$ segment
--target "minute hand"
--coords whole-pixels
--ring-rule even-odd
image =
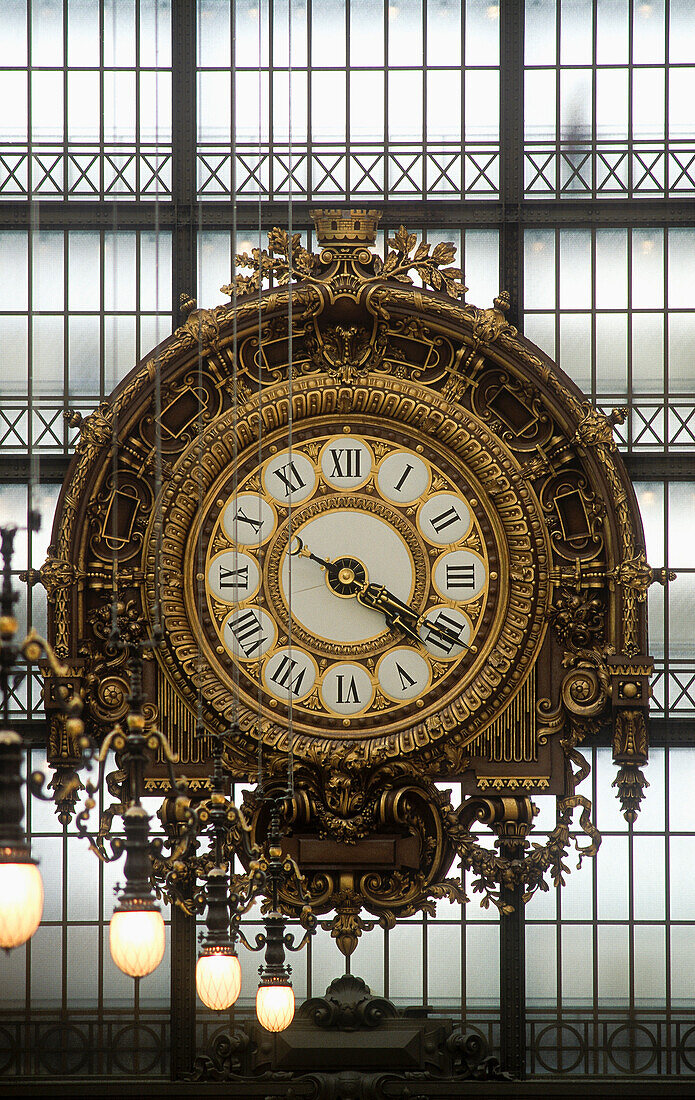
[[[362,588],[357,594],[358,602],[383,614],[389,627],[395,626],[418,643],[423,642],[417,631],[418,616],[416,612],[383,586],[370,583]]]

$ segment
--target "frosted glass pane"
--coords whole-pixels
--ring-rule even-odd
[[[600,849],[596,857],[598,904],[598,916],[600,920],[617,919],[626,919],[628,915],[628,837],[604,836]]]
[[[592,84],[590,71],[582,69],[561,70],[560,79],[561,100],[560,105],[560,133],[563,141],[582,141],[590,138],[592,121]]]
[[[62,231],[39,231],[32,234],[32,303],[34,310],[62,310],[64,301],[63,249],[64,239]]]
[[[525,252],[524,303],[526,309],[553,309],[555,305],[555,236],[554,231],[526,231],[524,238]]]
[[[668,278],[669,282],[668,301],[669,308],[692,309],[692,288],[695,283],[695,230],[691,229],[671,228],[668,232]]]
[[[5,396],[24,394],[28,392],[28,351],[27,318],[22,316],[0,316],[0,345],[3,349],[3,372],[2,385],[0,389]]]
[[[641,139],[663,139],[665,123],[665,86],[664,71],[660,68],[633,70],[633,137]]]
[[[140,343],[137,352],[137,359],[146,358],[165,338],[169,336],[172,330],[171,320],[164,315],[160,314],[153,316],[142,316],[140,323]]]
[[[27,56],[27,0],[6,0],[3,10],[3,47],[7,57],[12,57],[14,66],[26,66]]]
[[[627,824],[622,815],[619,802],[616,796],[616,789],[611,787],[616,773],[612,758],[612,754],[610,748],[599,748],[596,753],[595,776],[596,785],[595,822],[599,830],[604,833],[610,831],[627,832]]]
[[[632,314],[632,355],[633,390],[637,392],[662,392],[664,384],[664,321],[663,314]]]
[[[78,231],[69,233],[68,242],[68,304],[70,310],[79,310],[98,311],[100,306],[100,238],[98,232]]]
[[[289,72],[276,72],[273,77],[273,133],[276,141],[291,141],[305,143],[307,136],[307,77],[305,73],[293,72],[290,77]]]
[[[90,0],[68,0],[67,6],[68,18],[68,65],[73,66],[98,66],[100,53],[99,18],[99,7]]]
[[[598,70],[596,76],[596,134],[599,139],[623,139],[627,137],[628,129],[628,69],[614,69]],[[587,100],[587,119],[589,109]]]
[[[666,855],[664,837],[636,836],[634,840],[634,915],[636,920],[664,920],[665,861]],[[647,797],[652,795],[651,786]],[[652,775],[650,771],[649,778],[651,784]]]
[[[553,1001],[557,993],[556,962],[556,928],[552,925],[528,925],[526,929],[526,992],[529,1002],[536,1005]]]
[[[467,137],[474,140],[497,141],[499,136],[499,75],[498,71],[468,70],[465,77],[465,129]]]
[[[3,288],[3,310],[25,310],[28,304],[28,236],[26,231],[5,231],[0,234],[0,283]]]
[[[693,368],[695,347],[695,313],[670,314],[668,321],[669,346],[668,351],[669,359],[668,364],[669,392],[692,392],[695,387],[695,372]]]
[[[633,61],[638,64],[654,63],[663,62],[665,37],[664,32],[664,0],[649,0],[648,4],[639,0],[633,0],[635,11],[635,17],[633,21]]]
[[[171,140],[171,72],[142,72],[140,76],[140,140],[144,142],[167,142]]]
[[[350,125],[352,139],[383,140],[383,124],[384,78],[381,72],[354,72],[350,73],[350,108],[351,112]]]
[[[68,138],[70,142],[88,141],[93,142],[99,141],[101,112],[100,107],[100,77],[98,72],[77,72],[68,72]]]
[[[695,54],[695,25],[691,0],[670,0],[669,7],[669,60],[673,63],[691,63]]]
[[[627,314],[598,314],[596,318],[596,370],[598,391],[609,392],[613,394],[627,394]]]
[[[669,75],[669,135],[672,140],[692,140],[693,124],[692,105],[695,98],[695,66],[681,69],[671,69]]]
[[[361,977],[374,993],[382,993],[384,984],[384,932],[378,927],[362,935],[351,958],[351,971]],[[339,974],[340,958],[333,954],[334,977]],[[315,993],[324,993],[314,985]]]
[[[695,754],[690,748],[669,748],[669,783],[670,793],[669,802],[670,828],[674,831],[692,832],[693,828],[692,809],[692,792],[695,788]],[[692,862],[694,838],[688,838]],[[671,878],[673,888],[674,876],[672,871]],[[695,891],[695,878],[692,885]],[[672,860],[673,858],[673,840],[672,842]]]
[[[335,941],[328,932],[320,929],[312,939],[311,948],[312,996],[322,996],[330,982],[344,972],[344,960],[337,948]],[[361,970],[355,968],[354,972],[364,977]],[[242,961],[242,971],[254,969],[251,967],[244,967]],[[375,931],[373,934],[379,939],[380,933]],[[383,985],[383,973],[379,984]]]
[[[431,70],[427,72],[427,130],[428,140],[452,140],[460,137],[461,129],[461,76],[459,72],[448,70],[441,71]]]
[[[652,586],[649,591],[648,600],[649,652],[656,658],[662,658],[665,653],[665,624],[664,615],[665,595],[662,586]]]
[[[198,134],[200,141],[217,140],[230,131],[231,125],[231,81],[228,73],[210,72],[201,72],[198,77]],[[241,133],[246,134],[248,107],[244,93],[248,80],[247,74],[237,74],[237,89],[241,94],[237,103],[237,128],[242,127]]]
[[[582,64],[590,64],[592,60],[592,32],[593,28],[592,9],[592,0],[563,0],[561,7],[561,65]]]
[[[587,391],[591,389],[591,319],[589,314],[580,315],[560,315],[560,346],[559,365],[582,390]]]
[[[628,0],[598,0],[596,35],[597,39],[596,58],[598,65],[628,63]]]
[[[461,1002],[461,939],[459,927],[438,927],[428,926],[428,942],[427,1003],[436,1006],[453,1006]]]
[[[499,273],[499,236],[497,231],[479,230],[467,230],[464,239],[464,256],[459,258],[463,261],[464,271],[464,283],[468,286],[467,301],[484,307],[490,305],[498,292],[500,284]]]
[[[500,5],[489,0],[466,0],[466,65],[497,65],[499,61],[499,47]]]
[[[80,926],[67,928],[67,998],[71,1006],[82,1008],[96,1003],[98,992],[97,982],[98,970],[98,947],[100,931],[98,927],[87,927]]]
[[[112,71],[104,73],[104,137],[106,141],[134,141],[136,128],[136,75],[131,72]]]
[[[60,67],[63,63],[63,0],[41,0],[40,5],[34,1],[31,6],[31,61],[33,66],[43,66]]]
[[[140,53],[139,62],[141,66],[171,67],[171,0],[139,0],[140,24]]]
[[[533,4],[526,3],[525,8],[525,64],[530,65],[538,64],[549,65],[554,64],[556,59],[556,9],[555,0],[536,0]]]
[[[366,66],[382,66],[384,62],[384,41],[383,37],[384,17],[383,0],[350,0],[350,32],[349,41],[351,62]]]
[[[693,861],[695,857],[695,837],[691,836],[671,836],[670,841],[670,892],[671,916],[673,920],[692,920],[695,913],[695,879],[692,873]]]
[[[0,96],[3,106],[3,131],[8,141],[19,141],[26,140],[27,130],[27,72],[10,72],[0,72]]]
[[[563,1002],[575,1005],[585,1005],[592,1002],[593,994],[593,928],[587,925],[563,927],[561,932],[562,954],[562,988]]]
[[[258,74],[239,72],[236,79],[236,128],[238,140],[257,141],[268,141],[269,82],[267,73]],[[208,105],[207,125],[204,119],[201,125],[201,134],[206,135],[208,139],[221,139],[230,126],[229,115],[229,79],[227,74],[220,74],[219,89],[213,80],[219,74],[200,74],[207,79],[200,87],[205,87],[205,94]],[[218,117],[215,112],[214,98],[216,94],[227,95]]]
[[[106,234],[104,241],[104,309],[109,310],[134,310],[136,306],[136,273],[135,254],[137,237],[135,233],[122,232],[117,234]]]
[[[529,70],[525,76],[525,96],[524,125],[526,140],[547,140],[554,137],[556,125],[556,76],[554,70]]]
[[[104,64],[108,67],[130,67],[136,65],[135,0],[103,0],[103,18]]]
[[[345,0],[321,0],[321,3],[313,5],[311,22],[312,36],[312,64],[345,65],[346,38],[345,27]]]
[[[637,1003],[656,1005],[661,1006],[665,995],[665,934],[663,926],[637,926],[634,931],[635,983],[635,998]]]
[[[152,233],[140,233],[140,309],[150,311],[164,311],[171,310],[171,238],[168,232],[158,234]]]
[[[421,926],[404,923],[396,926],[389,936],[389,996],[396,1001],[408,1000],[408,1002],[423,1003],[422,969],[422,946],[423,930]]]
[[[34,71],[31,75],[32,101],[31,118],[32,124],[31,128],[33,140],[42,142],[63,140],[63,72],[41,71]]]
[[[695,925],[676,926],[671,929],[671,993],[673,1001],[687,1001],[688,1007],[692,1005],[695,988],[693,977],[695,973]]]
[[[627,232],[623,230],[601,230],[596,233],[596,305],[598,309],[627,308]]]
[[[208,308],[221,298],[219,288],[230,280],[231,275],[230,252],[230,234],[226,232],[202,232],[198,238],[198,293],[200,302]],[[238,252],[250,251],[250,247],[242,247],[244,240],[239,237],[237,241]],[[248,244],[253,247],[253,243],[249,241]]]
[[[569,920],[591,919],[593,912],[593,889],[594,867],[593,860],[589,859],[584,861],[581,868],[577,868],[578,857],[572,849],[567,860],[572,872],[566,877],[565,886],[555,892],[559,895],[559,901],[562,919]],[[578,822],[579,813],[575,815]],[[580,843],[584,842],[580,837]]]
[[[693,622],[695,622],[695,574],[680,572],[675,581],[669,582],[670,609],[669,628],[669,649],[671,658],[692,661],[693,643]]]
[[[274,0],[273,13],[273,61],[275,66],[307,66],[307,13],[306,4],[299,0]],[[292,15],[290,29],[290,10]]]
[[[560,309],[590,308],[591,304],[591,233],[587,230],[561,232],[560,239]]]
[[[126,316],[106,317],[104,323],[104,376],[106,393],[110,392],[115,386],[135,364],[136,360],[135,325],[135,318]]]
[[[669,486],[669,563],[672,568],[680,567],[693,568],[693,547],[695,543],[695,484],[688,482],[672,482]]]
[[[68,349],[69,363],[69,395],[74,396],[98,396],[100,392],[100,322],[98,317],[77,316],[71,316],[68,323],[69,335]]]
[[[143,1008],[158,1009],[168,1009],[171,1001],[170,974],[170,960],[171,938],[170,928],[166,927],[165,949],[163,959],[154,972],[141,982],[139,993],[140,1004]],[[295,991],[299,994],[298,986]]]
[[[61,395],[63,388],[64,345],[64,320],[62,316],[34,316],[32,324],[33,339],[32,356],[33,388],[34,393]]]
[[[422,40],[422,0],[398,0],[398,3],[390,3],[388,7],[388,61],[390,65],[421,65],[423,45]],[[353,63],[360,63],[353,54]]]
[[[346,76],[344,72],[314,72],[311,77],[312,85],[312,136],[314,141],[329,141],[341,144],[345,142],[346,104]]]
[[[499,997],[499,934],[497,925],[480,926],[476,925],[467,927],[466,940],[466,977],[467,1003],[470,1007],[478,1003],[482,1006],[497,1005]]]
[[[268,0],[236,0],[236,36],[235,53],[237,65],[247,66],[268,65],[269,25]]]
[[[62,896],[63,861],[63,838],[58,836],[39,836],[32,839],[32,854],[39,862],[39,866],[44,886],[44,898],[43,921],[60,921],[63,915]]]
[[[628,928],[624,926],[608,926],[598,927],[599,983],[599,1005],[619,1004],[627,999],[629,991],[629,969]]]
[[[201,67],[218,66],[228,68],[231,62],[230,4],[226,0],[198,0],[198,62]],[[242,63],[240,58],[237,63]]]
[[[61,928],[40,925],[31,942],[31,1001],[33,1009],[55,1007],[61,1004],[62,982],[62,932]]]
[[[422,72],[408,70],[403,72],[390,72],[388,84],[388,94],[389,98],[388,117],[389,139],[395,141],[422,140]]]
[[[26,988],[26,972],[27,948],[23,946],[4,954],[2,961],[3,1005],[5,1012],[23,1010],[25,1006]]]
[[[444,4],[427,4],[427,65],[460,65],[461,57],[461,0],[452,0]]]
[[[647,483],[634,483],[640,509],[645,536],[647,556],[649,561],[657,563],[664,561],[664,497],[662,484]]]
[[[634,229],[632,233],[632,309],[654,309],[664,306],[664,269],[663,262],[664,232],[659,229]]]
[[[32,533],[31,558],[30,564],[36,569],[44,563],[52,537],[52,525],[59,492],[61,486],[54,484],[41,484],[34,487],[31,494],[32,508],[40,513],[41,521],[40,531]],[[39,588],[34,588],[34,594],[39,593]],[[56,820],[56,825],[59,830],[61,825]]]

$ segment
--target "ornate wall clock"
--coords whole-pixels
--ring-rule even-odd
[[[651,662],[646,655],[645,594],[656,574],[646,563],[636,501],[611,433],[622,412],[606,417],[588,405],[571,381],[508,323],[505,293],[487,310],[466,304],[451,245],[428,246],[400,228],[384,263],[371,252],[379,216],[374,212],[316,211],[314,216],[321,252],[313,256],[280,229],[269,234],[269,250],[242,257],[229,304],[206,310],[184,302],[185,321],[86,422],[58,511],[51,557],[40,572],[52,602],[51,642],[72,667],[97,735],[125,709],[124,657],[108,650],[114,582],[122,635],[132,639],[162,622],[163,642],[148,668],[152,720],[165,723],[187,775],[203,786],[209,762],[203,730],[226,733],[226,767],[233,778],[254,778],[261,758],[267,782],[282,784],[292,755],[296,788],[288,803],[289,845],[308,871],[315,909],[339,909],[337,937],[345,951],[355,946],[361,904],[386,922],[457,886],[441,884],[455,853],[478,870],[492,894],[511,864],[476,846],[468,828],[475,815],[523,838],[532,822],[532,795],[558,795],[561,825],[538,857],[517,860],[516,877],[533,891],[546,869],[559,878],[570,812],[578,805],[595,844],[586,801],[574,789],[587,770],[576,746],[610,722],[623,811],[633,818],[641,797]],[[52,758],[62,769],[76,766],[75,751],[54,713]],[[461,781],[470,801],[455,811],[434,783],[451,776]],[[165,454],[161,493],[154,481],[157,437]],[[263,807],[250,798],[256,828],[263,828]],[[112,436],[119,440],[116,477],[111,456]]]

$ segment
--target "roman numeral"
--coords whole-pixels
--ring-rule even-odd
[[[416,682],[401,665],[396,662],[396,668],[400,678],[403,692],[404,691],[411,687],[415,686]]]
[[[245,566],[237,569],[228,569],[221,565],[219,567],[219,589],[231,588],[248,590],[249,586],[249,567]]]
[[[347,688],[347,692],[344,696],[344,682],[345,678],[343,674],[338,674],[336,678],[337,682],[337,704],[356,702],[354,703],[359,703],[360,699],[356,683],[354,676],[351,676],[349,684]]]
[[[279,665],[275,672],[269,678],[283,688],[289,687],[293,694],[299,696],[301,693],[303,681],[307,671],[306,667],[302,668],[292,680],[294,669],[298,666],[298,662],[292,659],[288,655],[283,655]]]
[[[293,461],[289,461],[285,466],[280,468],[274,472],[276,477],[282,482],[285,488],[285,495],[289,496],[294,492],[304,487],[305,483]]]
[[[461,518],[455,508],[452,506],[429,521],[437,534],[441,533],[444,529],[460,520]]]
[[[242,508],[237,508],[234,518],[235,521],[246,523],[250,525],[256,533],[260,532],[263,522],[262,520],[253,518],[248,516],[244,513]]]
[[[247,610],[237,618],[235,622],[229,623],[229,627],[237,643],[248,659],[267,639],[262,633],[262,624],[260,619],[254,611]]]
[[[333,468],[330,476],[335,477],[361,477],[361,463],[362,453],[360,449],[356,448],[342,448],[340,449],[330,449],[330,453],[333,460]]]
[[[427,635],[424,640],[440,649],[445,653],[450,654],[455,645],[461,644],[461,636],[466,626],[458,622],[443,611],[439,611],[436,618],[425,620],[423,626],[427,631]]]
[[[446,588],[468,588],[473,589],[475,586],[475,580],[474,565],[452,565],[446,564]]]
[[[401,477],[398,482],[394,487],[396,491],[400,491],[410,473],[414,467],[408,463]]]

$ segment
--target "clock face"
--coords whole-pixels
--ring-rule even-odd
[[[336,730],[359,733],[376,725],[398,727],[432,711],[458,686],[479,653],[478,637],[495,615],[500,553],[475,486],[432,446],[392,427],[382,433],[355,419],[326,425],[325,431],[295,432],[291,448],[282,436],[269,446],[261,466],[246,458],[219,487],[202,528],[205,600],[201,625],[218,662],[248,707],[257,708],[301,732]]]

